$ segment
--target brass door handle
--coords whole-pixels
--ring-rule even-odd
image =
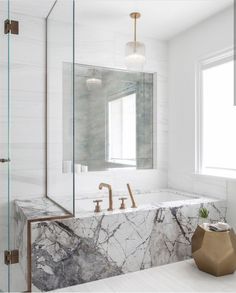
[[[99,213],[97,212],[101,212],[101,208],[100,203],[104,200],[93,200],[94,204],[95,202],[96,204],[94,212]]]
[[[125,209],[126,208],[125,205],[125,200],[127,200],[127,197],[123,197],[118,199],[121,200],[121,204],[120,209]]]
[[[0,158],[0,163],[5,163],[10,162],[10,159],[6,159],[2,158],[1,160]]]

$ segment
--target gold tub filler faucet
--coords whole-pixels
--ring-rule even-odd
[[[104,183],[100,183],[99,186],[99,190],[102,190],[104,187],[108,189],[109,193],[109,206],[107,210],[109,211],[113,211],[113,199],[112,188],[110,184]],[[135,202],[133,194],[131,188],[129,184],[127,184],[128,191],[131,199],[132,204],[131,208],[137,208],[136,202]],[[101,212],[100,202],[101,204],[102,200],[94,200],[94,203],[96,203],[95,211],[93,212]],[[124,209],[126,208],[125,203],[125,199],[126,201],[127,197],[122,197],[118,199],[122,201],[121,202],[120,209]]]
[[[109,204],[108,211],[113,211],[113,202],[112,193],[112,189],[111,185],[110,185],[106,183],[100,183],[99,188],[99,190],[102,190],[103,187],[107,188],[109,192]]]

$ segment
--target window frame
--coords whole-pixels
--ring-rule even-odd
[[[109,137],[109,102],[115,101],[115,100],[124,98],[125,97],[132,95],[135,95],[135,101],[137,98],[137,93],[135,89],[124,90],[121,94],[117,94],[111,95],[109,96],[108,101],[106,107],[106,143],[105,158],[106,162],[110,164],[125,165],[124,163],[112,160],[110,158]],[[135,163],[135,164],[129,167],[132,168],[136,168],[137,166],[137,157]],[[137,144],[136,146],[136,155],[137,153]],[[137,137],[136,140],[137,142]],[[137,125],[136,126],[137,128]]]
[[[229,168],[212,168],[212,170],[218,170],[218,172],[206,173],[203,167],[203,123],[204,125],[203,116],[203,70],[231,61],[235,61],[235,49],[232,47],[225,50],[218,52],[213,55],[209,56],[199,60],[196,65],[195,91],[195,174],[199,175],[208,176],[213,176],[223,178],[227,177],[232,179],[236,179],[236,171],[232,176],[230,175],[220,174],[219,170],[224,170],[233,171]],[[236,107],[236,103],[235,92],[234,94],[234,103]],[[235,69],[235,63],[234,66]]]

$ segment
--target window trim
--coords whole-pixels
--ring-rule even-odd
[[[134,89],[131,89],[124,91],[120,94],[117,94],[109,96],[109,97],[106,108],[106,117],[107,121],[106,128],[106,148],[105,159],[107,163],[110,163],[120,165],[131,165],[131,167],[137,167],[137,158],[136,156],[135,164],[122,163],[121,160],[117,159],[117,160],[110,159],[110,154],[109,139],[109,103],[118,99],[122,99],[123,98],[131,95],[135,95],[135,99],[137,102],[137,91]],[[136,147],[136,154],[137,152],[137,145]]]
[[[222,174],[213,174],[204,172],[203,165],[203,83],[202,74],[203,70],[211,67],[219,65],[225,63],[229,61],[235,60],[235,47],[231,47],[227,49],[216,53],[199,60],[196,65],[196,71],[195,69],[196,74],[195,79],[195,174],[205,176],[212,176],[222,178],[228,177],[229,178],[236,178],[236,171],[234,175],[226,176]],[[228,172],[231,170],[227,168]],[[214,169],[220,169],[218,168],[211,168]]]

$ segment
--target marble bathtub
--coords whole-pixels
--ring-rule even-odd
[[[106,203],[104,205],[104,209],[101,213],[95,214],[86,203],[82,208],[80,204],[81,212],[74,218],[33,221],[30,226],[30,242],[29,240],[31,258],[30,273],[29,268],[23,267],[23,270],[28,270],[25,275],[30,274],[32,283],[39,291],[47,291],[131,272],[187,259],[191,257],[191,239],[199,221],[199,207],[205,207],[210,210],[209,221],[225,221],[226,213],[226,201],[203,197],[199,195],[191,195],[176,191],[163,191],[163,196],[168,194],[168,200],[161,196],[156,200],[152,193],[138,201],[139,196],[135,195],[140,206],[136,209],[128,208],[122,211],[118,209],[112,212],[105,211]],[[16,202],[19,218],[26,217],[24,209],[19,201]],[[18,222],[18,236],[25,240],[26,236],[20,236],[25,226],[22,220],[22,226]],[[120,204],[114,200],[114,204],[117,209]],[[147,198],[154,200],[146,202]],[[88,199],[83,199],[85,203]]]

